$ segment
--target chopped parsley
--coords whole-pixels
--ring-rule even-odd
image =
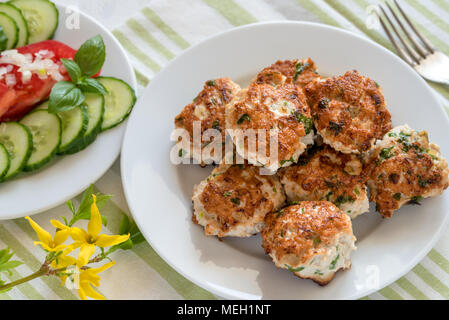
[[[325,197],[327,201],[330,201],[330,196],[333,195],[333,192],[332,191],[328,192],[328,193]]]
[[[277,218],[281,217],[284,213],[284,210],[282,209],[280,210],[279,210],[277,214]]]
[[[409,204],[416,205],[420,205],[420,201],[424,198],[420,195],[412,197],[410,201],[409,200]]]
[[[180,117],[176,118],[176,121],[178,122],[183,121],[183,117]]]
[[[228,197],[232,195],[232,191],[226,191],[228,192],[224,192],[223,196],[224,194],[224,197]]]
[[[235,204],[239,206],[241,203],[240,199],[238,198],[231,198],[230,201]]]
[[[329,123],[329,129],[333,131],[334,131],[336,137],[343,129],[344,125],[344,123],[338,123],[331,121]]]
[[[382,149],[379,155],[382,159],[388,159],[392,157],[394,155],[390,153],[394,147],[395,146],[391,146],[393,147],[387,148]]]
[[[277,193],[277,190],[274,186],[272,189],[274,193]]]
[[[298,77],[309,65],[308,63],[303,64],[302,62],[298,62],[296,65],[296,68],[293,80],[296,81]]]
[[[284,234],[283,230],[281,230],[280,235],[281,238],[283,238]]]
[[[376,87],[377,88],[381,87],[380,86],[375,80],[374,83]]]
[[[313,242],[315,246],[319,245],[322,241],[321,241],[320,237],[315,237],[313,240]]]
[[[304,126],[305,133],[308,134],[312,131],[313,127],[313,124],[312,119],[305,116],[300,112],[297,110],[293,111],[292,110],[292,114],[298,122],[303,124]]]
[[[360,195],[360,192],[358,188],[356,186],[354,189],[354,192],[357,196]]]
[[[429,180],[427,179],[425,179],[421,176],[419,175],[417,176],[418,180],[418,185],[423,188],[427,186],[429,184]]]
[[[288,159],[289,160],[284,160],[280,161],[280,165],[283,166],[285,163],[290,162],[294,163],[295,161],[292,155],[292,158]]]
[[[178,156],[181,158],[186,154],[184,150],[182,149],[181,148],[178,152]]]
[[[319,109],[324,109],[328,108],[330,101],[328,98],[323,98],[323,100],[322,98],[318,104]]]
[[[249,123],[250,119],[250,116],[247,114],[243,114],[239,119],[237,122],[238,125],[239,123],[239,125],[243,123],[244,121],[248,121]]]
[[[402,194],[400,193],[395,193],[393,196],[394,199],[398,201],[401,200]]]
[[[285,265],[290,272],[296,273],[301,271],[304,270],[304,267],[293,268],[286,264]]]
[[[398,137],[398,136],[395,132],[391,132],[387,134],[389,135],[387,136],[392,137]]]
[[[340,257],[339,253],[336,258],[330,263],[329,270],[331,270],[335,269],[336,265],[336,264],[338,261]]]
[[[209,80],[209,82],[208,80],[206,84],[209,86],[215,86],[216,84],[214,80]]]
[[[317,270],[313,273],[316,275],[322,275],[320,276],[324,275],[320,270]]]
[[[348,196],[340,195],[340,197],[339,195],[335,201],[335,205],[340,206],[342,204],[349,202],[353,202],[356,200],[350,196]]]
[[[212,124],[212,128],[218,130],[220,130],[220,124],[218,120],[215,120]]]

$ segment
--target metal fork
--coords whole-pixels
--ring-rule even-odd
[[[428,80],[449,85],[449,57],[440,51],[436,50],[424,37],[417,29],[396,0],[394,2],[400,14],[400,16],[394,11],[392,6],[387,0],[385,3],[390,13],[401,29],[405,37],[400,33],[390,17],[382,5],[379,5],[382,14],[378,13],[381,25],[401,57],[404,60],[418,72],[423,77]],[[399,40],[399,43],[387,26],[388,25]],[[408,29],[405,25],[405,22],[408,26]],[[414,37],[412,33],[416,34]]]

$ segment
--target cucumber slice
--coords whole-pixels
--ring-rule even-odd
[[[136,101],[136,96],[134,90],[125,82],[119,79],[111,77],[98,77],[97,80],[109,91],[105,96],[105,109],[102,127],[102,131],[104,131],[114,127],[123,122],[129,115]]]
[[[34,43],[50,39],[52,38],[58,26],[59,20],[59,13],[55,5],[51,2],[47,0],[11,0],[9,3],[20,9],[27,23],[29,31],[29,43]]]
[[[0,26],[2,26],[3,30],[3,31],[8,39],[6,49],[11,49],[15,48],[18,41],[19,31],[18,27],[15,21],[8,15],[2,12],[0,12]]]
[[[12,5],[7,3],[0,3],[0,12],[2,12],[6,14],[12,18],[16,23],[19,30],[18,37],[18,41],[16,45],[16,47],[20,47],[24,46],[29,43],[28,42],[29,37],[28,26],[24,17],[22,13],[19,9]]]
[[[60,119],[57,115],[49,113],[47,110],[37,110],[25,116],[20,122],[22,124],[26,126],[31,132],[33,141],[33,147],[31,155],[24,168],[24,171],[32,171],[40,168],[51,160],[56,153],[60,144],[62,128]]]
[[[0,143],[7,149],[10,160],[10,167],[3,180],[9,179],[20,173],[26,164],[31,154],[33,147],[31,133],[27,127],[17,122],[5,122],[0,124]]]
[[[105,100],[103,96],[99,94],[89,93],[85,93],[85,103],[89,119],[86,131],[84,134],[83,141],[75,146],[69,150],[67,150],[66,154],[72,154],[80,151],[84,149],[92,143],[96,138],[101,131],[101,127],[103,122],[104,108],[104,102]]]
[[[10,165],[10,161],[8,152],[6,148],[1,144],[0,145],[0,182],[1,182],[3,177],[5,176],[9,169]]]
[[[46,110],[48,109],[49,101],[47,100],[38,105],[35,109],[38,110]]]
[[[88,116],[86,108],[82,105],[71,110],[63,112],[58,113],[62,123],[62,132],[61,143],[58,149],[57,154],[65,154],[69,150],[73,148],[78,144],[82,143],[84,135],[87,129],[88,123]]]

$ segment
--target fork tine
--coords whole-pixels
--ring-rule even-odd
[[[380,15],[381,14],[378,14],[381,24],[388,37],[398,52],[402,59],[406,61],[409,65],[413,66],[416,65],[416,61],[415,63],[402,48],[403,47],[400,47],[396,40],[392,35],[385,23]]]
[[[408,63],[413,65],[415,64],[419,64],[420,59],[418,55],[414,49],[406,42],[398,31],[397,29],[384,9],[382,5],[379,5],[380,8],[391,27],[396,36],[400,41],[405,48],[408,55],[414,62],[415,63]],[[392,37],[390,32],[389,38],[393,42]],[[404,54],[404,52],[401,48],[400,53],[402,50],[402,54]],[[396,45],[394,46],[397,48],[400,46]],[[384,29],[387,29],[385,25]],[[382,18],[381,21],[382,23]]]
[[[401,6],[399,4],[397,0],[394,0],[394,2],[399,10],[401,14],[404,18],[410,27],[423,43],[428,50],[432,53],[434,53],[435,49],[433,47],[422,35],[415,27],[408,17],[405,13]]]
[[[397,15],[393,9],[388,1],[385,1],[386,4],[394,18],[397,22],[406,36],[409,40],[414,46],[416,50],[422,58],[425,58],[427,55],[433,53],[428,51],[423,47],[423,46],[416,41],[414,37],[412,37],[408,30],[405,27],[401,20]]]

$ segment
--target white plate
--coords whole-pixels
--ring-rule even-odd
[[[422,206],[405,206],[391,220],[382,220],[374,210],[356,219],[354,225],[358,249],[352,255],[353,266],[350,270],[339,273],[327,287],[321,287],[308,280],[298,279],[286,270],[277,270],[262,249],[260,236],[247,239],[226,239],[220,243],[216,238],[204,236],[202,229],[191,222],[191,198],[193,185],[208,175],[210,170],[192,166],[173,166],[169,160],[169,151],[173,144],[169,139],[175,117],[185,104],[189,103],[201,88],[205,80],[225,76],[242,83],[278,59],[313,57],[322,73],[338,75],[355,68],[362,74],[370,76],[382,85],[394,125],[406,123],[416,129],[427,129],[432,140],[441,146],[443,154],[447,155],[449,150],[449,120],[438,101],[425,82],[410,68],[393,54],[373,42],[342,30],[317,24],[293,22],[276,22],[245,26],[213,37],[185,52],[156,76],[138,103],[130,119],[123,145],[121,163],[124,188],[130,208],[140,229],[158,254],[180,273],[195,283],[222,297],[240,299],[352,299],[362,297],[389,284],[407,272],[424,257],[439,237],[446,224],[449,205],[448,193],[436,198],[424,200]]]
[[[11,219],[33,214],[49,209],[61,204],[77,195],[101,177],[113,163],[119,154],[122,140],[126,125],[122,125],[101,134],[93,144],[84,150],[74,155],[59,157],[37,172],[22,175],[10,181],[0,184],[0,219]],[[92,18],[80,12],[80,28],[70,29],[66,28],[66,19],[71,13],[67,14],[64,6],[58,5],[59,15],[59,26],[54,39],[63,42],[76,49],[89,38],[98,34],[102,34],[106,47],[106,61],[102,71],[102,75],[121,78],[136,89],[136,82],[133,70],[122,47],[110,32]]]

